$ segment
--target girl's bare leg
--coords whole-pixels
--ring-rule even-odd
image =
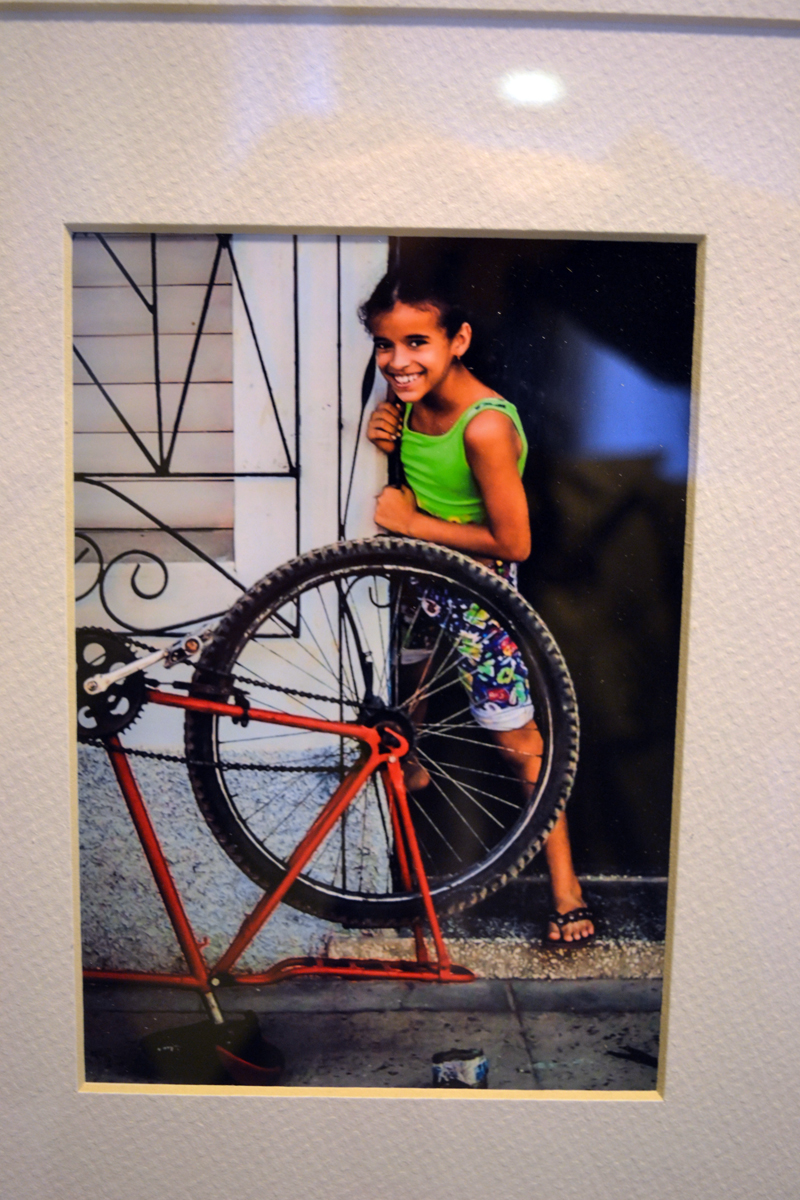
[[[563,914],[585,906],[580,884],[574,870],[566,817],[562,811],[545,845],[545,855],[550,876],[554,911]],[[518,730],[494,731],[493,736],[523,783],[534,784],[540,773],[543,742],[534,720]],[[594,927],[590,919],[566,923],[561,929],[551,921],[548,930],[547,939],[557,944],[561,940],[568,943],[584,941],[594,933]]]
[[[545,845],[545,854],[551,880],[554,908],[560,915],[586,906],[580,885],[573,866],[566,814],[562,811]],[[594,934],[594,926],[591,920],[585,919],[567,923],[561,929],[550,921],[547,936],[550,941],[580,942]]]
[[[554,911],[562,914],[585,907],[581,887],[573,866],[566,816],[562,811],[545,845],[545,855],[550,877]],[[533,785],[539,777],[543,747],[542,737],[534,720],[519,729],[493,732],[495,740],[523,783]],[[424,723],[428,703],[423,687],[431,659],[403,668],[403,692],[407,695],[420,691],[420,697],[410,708],[409,715],[416,728]],[[584,941],[594,933],[594,925],[589,919],[566,923],[561,929],[550,921],[547,937],[549,941],[570,943]],[[430,783],[430,775],[416,755],[411,753],[403,761],[404,780],[409,791],[420,791]]]
[[[413,699],[414,693],[419,692],[419,696],[411,705],[408,715],[415,728],[419,729],[424,723],[428,705],[428,700],[423,687],[432,659],[428,657],[421,662],[401,667],[401,693]],[[416,752],[412,752],[403,758],[401,765],[405,784],[408,791],[412,792],[424,790],[430,783],[430,775],[427,769],[420,761]]]

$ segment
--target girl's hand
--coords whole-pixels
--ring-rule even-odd
[[[370,416],[367,428],[367,438],[379,449],[388,455],[393,451],[402,431],[402,413],[396,404],[388,400],[382,400],[375,408]]]
[[[378,496],[374,517],[375,523],[389,532],[405,535],[410,535],[413,518],[418,511],[415,497],[413,491],[405,485],[401,489],[387,485]]]

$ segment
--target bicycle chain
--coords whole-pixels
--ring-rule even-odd
[[[175,755],[129,747],[121,747],[126,755],[195,766],[209,766],[232,770],[245,770],[280,773],[339,773],[339,767],[280,766],[191,759],[185,756]],[[101,738],[85,738],[82,744],[108,748],[107,742]]]
[[[246,770],[279,773],[307,773],[311,770],[317,773],[338,773],[338,767],[279,766],[260,764],[234,763],[219,761],[191,759],[185,756],[125,747],[123,752],[127,755],[187,765],[219,767],[225,769]],[[293,689],[238,675],[215,670],[211,668],[202,668],[210,673],[253,686],[263,687],[300,698],[339,703],[339,698]],[[120,634],[121,638],[130,645],[152,653],[156,652],[158,648],[139,641],[132,637]],[[101,738],[85,738],[84,744],[107,748],[105,740]],[[354,708],[358,705],[358,701],[343,701]]]
[[[290,688],[230,673],[223,672],[209,667],[202,667],[207,673],[216,675],[252,686],[261,687],[299,698],[337,704],[342,703],[350,707],[360,707],[360,702],[356,700],[346,700],[328,695],[323,695]],[[131,645],[152,652],[156,652],[158,648],[146,644],[125,635],[118,635]]]

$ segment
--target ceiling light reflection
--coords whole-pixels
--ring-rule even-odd
[[[564,85],[557,75],[541,70],[521,70],[511,72],[504,76],[500,83],[500,94],[505,100],[516,105],[533,106],[542,106],[554,103],[561,99],[565,93]]]

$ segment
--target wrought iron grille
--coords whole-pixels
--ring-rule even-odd
[[[114,416],[114,425],[141,458],[142,470],[116,469],[107,461],[92,462],[91,469],[75,471],[75,487],[87,487],[114,498],[137,524],[97,529],[89,525],[76,529],[76,563],[93,564],[92,577],[77,596],[78,601],[96,593],[106,615],[116,626],[134,633],[171,635],[221,615],[229,605],[212,612],[194,612],[166,622],[147,625],[127,618],[118,601],[120,579],[126,579],[131,592],[139,601],[152,601],[164,596],[171,583],[170,565],[178,558],[202,564],[241,592],[246,588],[220,548],[210,543],[207,530],[177,527],[153,502],[143,503],[134,486],[138,481],[161,480],[181,485],[250,479],[285,478],[294,480],[294,551],[299,551],[300,495],[297,323],[297,239],[293,238],[293,291],[294,369],[293,428],[287,433],[243,283],[230,234],[217,235],[210,270],[201,290],[202,300],[174,414],[168,414],[164,399],[162,351],[160,259],[163,235],[141,235],[149,249],[149,284],[136,280],[108,235],[96,233],[87,236],[96,240],[113,265],[115,276],[129,289],[135,305],[145,309],[151,341],[155,436],[148,438],[130,417],[118,386],[103,380],[95,362],[75,342],[74,357],[95,389],[96,401]],[[223,262],[229,266],[231,287],[236,289],[256,355],[277,432],[279,466],[272,470],[176,469],[176,459],[197,388],[196,366],[207,328],[214,288],[218,286]],[[139,576],[143,564],[150,564],[149,579]],[[174,553],[154,549],[154,536],[159,547],[172,546]],[[135,544],[117,548],[128,535]],[[121,570],[123,564],[134,567],[130,573]]]

